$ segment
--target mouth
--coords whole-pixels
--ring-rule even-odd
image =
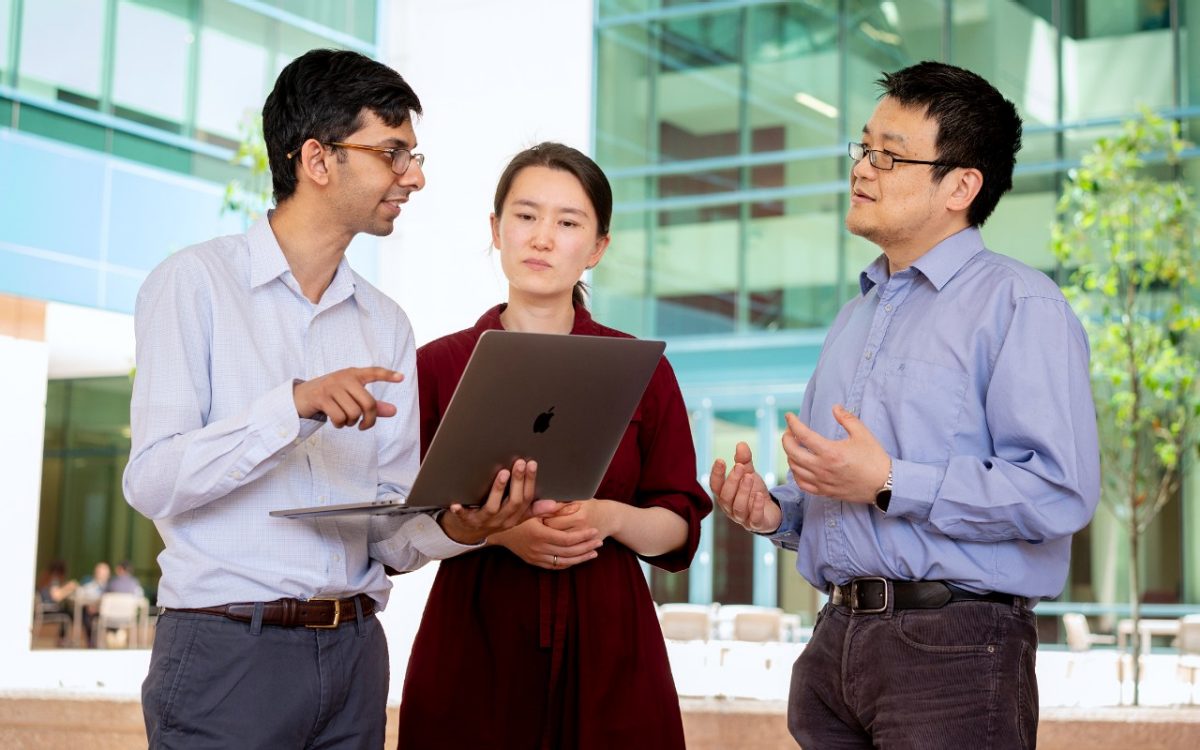
[[[876,199],[857,189],[852,190],[851,200],[853,204],[873,203]]]
[[[383,200],[382,204],[387,207],[394,216],[400,216],[402,203],[403,204],[407,202],[407,198],[392,198]]]
[[[522,265],[536,269],[550,269],[552,266],[547,262],[534,258],[523,260]]]

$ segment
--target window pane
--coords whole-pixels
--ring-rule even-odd
[[[953,8],[952,43],[953,63],[967,68],[984,77],[1016,105],[1027,127],[1058,122],[1058,55],[1059,34],[1049,19],[1037,11],[1007,0],[993,0],[967,9],[959,5]]]
[[[874,83],[884,71],[891,72],[923,60],[944,59],[942,52],[942,22],[943,4],[938,0],[911,0],[901,3],[883,3],[854,0],[848,4],[847,29],[846,91],[847,127],[850,133],[858,133],[869,118],[876,104],[879,90]]]
[[[754,537],[728,518],[722,511],[713,512],[713,566],[712,601],[724,604],[753,604]],[[757,416],[754,409],[734,411],[722,411],[714,414],[712,444],[729,467],[733,465],[732,450],[740,440],[752,445],[757,445]]]
[[[268,86],[269,55],[266,46],[272,22],[264,17],[235,6],[213,0],[205,0],[202,15],[204,26],[200,32],[199,93],[196,116],[197,136],[232,146],[236,145],[238,138],[238,125],[246,117],[260,111]]]
[[[9,57],[10,49],[9,38],[11,26],[11,19],[13,0],[0,0],[0,84],[7,85],[8,81]]]
[[[23,3],[23,22],[21,38],[18,88],[29,93],[94,109],[99,107],[101,92],[102,55],[104,27],[104,4],[93,0],[44,0]]]
[[[659,143],[659,160],[663,162],[737,154],[739,150],[741,19],[741,12],[725,12],[665,21],[658,28],[658,66],[654,88]]]
[[[771,330],[820,327],[830,324],[844,300],[840,282],[839,245],[843,223],[843,204],[838,194],[814,197],[794,198],[779,202],[780,213],[752,218],[747,242],[746,283],[752,307],[749,322],[752,328]],[[857,275],[858,268],[845,271]],[[768,308],[762,307],[768,301],[774,303]]]
[[[782,4],[751,8],[748,95],[750,125],[757,137],[754,151],[803,148],[836,144],[840,139],[838,116],[841,96],[837,43],[838,37],[838,19],[835,11],[807,5]],[[804,175],[803,182],[818,179],[816,175]]]
[[[113,91],[113,103],[117,115],[179,133],[186,116],[186,98],[188,94],[188,58],[194,41],[189,20],[182,15],[128,0],[122,0],[117,9]]]
[[[656,160],[652,150],[648,120],[651,103],[649,82],[652,75],[653,56],[649,48],[650,38],[646,25],[631,25],[606,29],[599,35],[597,47],[597,79],[596,144],[598,161],[609,168],[649,164]]]
[[[651,287],[656,300],[656,335],[665,336],[732,332],[735,323],[739,252],[739,204],[707,205],[659,212],[659,223],[651,257]]]
[[[306,19],[313,21],[322,26],[354,37],[364,42],[375,44],[376,3],[371,0],[346,0],[342,2],[329,2],[329,0],[275,0],[274,4],[283,10]],[[329,47],[327,42],[318,46]]]

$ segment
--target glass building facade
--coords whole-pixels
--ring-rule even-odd
[[[62,303],[128,315],[144,275],[171,252],[214,236],[242,231],[246,217],[223,209],[229,181],[252,179],[248,169],[234,162],[235,153],[281,68],[301,53],[317,47],[353,49],[375,57],[378,50],[380,6],[373,0],[0,0],[0,298],[37,306],[44,317],[46,303]],[[130,449],[129,404],[132,382],[128,369],[79,377],[56,376],[53,354],[48,381],[36,568],[43,571],[50,560],[65,559],[72,577],[86,576],[96,562],[129,559],[152,595],[158,580],[156,556],[163,546],[151,522],[133,511],[122,498],[121,479]],[[376,239],[363,237],[350,248],[355,269],[370,279],[378,272]]]
[[[778,481],[787,469],[778,442],[784,412],[798,408],[827,327],[842,304],[857,292],[858,272],[879,254],[877,248],[843,229],[850,169],[845,143],[857,138],[877,101],[879,75],[924,60],[941,60],[972,69],[987,78],[1018,106],[1026,127],[1013,187],[982,231],[990,247],[1058,277],[1049,242],[1061,181],[1085,151],[1145,106],[1179,120],[1194,140],[1200,104],[1200,58],[1188,39],[1190,18],[1200,23],[1200,3],[1187,0],[794,0],[598,0],[595,24],[595,154],[614,184],[613,246],[593,278],[596,317],[638,335],[665,338],[692,415],[700,477],[740,439],[755,449],[759,467]],[[811,613],[817,597],[794,571],[794,556],[740,530],[717,513],[688,574],[651,574],[658,600],[767,604]],[[1197,536],[1196,492],[1186,491],[1180,502],[1170,504],[1145,538],[1148,600],[1200,603],[1200,561],[1183,539]],[[1124,601],[1121,531],[1104,509],[1077,541],[1066,601]],[[1182,172],[1190,180],[1197,167],[1191,150]]]

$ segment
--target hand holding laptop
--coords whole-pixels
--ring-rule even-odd
[[[499,471],[492,483],[487,499],[482,506],[468,508],[459,503],[451,504],[447,512],[440,515],[439,522],[448,537],[461,544],[477,544],[491,535],[512,527],[529,517],[534,500],[537,469],[537,462],[518,459],[510,470],[506,469]],[[508,488],[507,499],[505,495],[506,484]]]

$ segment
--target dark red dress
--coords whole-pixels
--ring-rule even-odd
[[[503,547],[489,547],[441,562],[412,650],[400,705],[399,744],[401,750],[447,749],[662,750],[685,747],[678,699],[649,588],[635,552],[608,538],[595,559],[557,572],[529,565]],[[655,372],[596,495],[644,507],[661,506],[677,513],[689,523],[688,540],[681,549],[646,561],[671,572],[687,568],[698,545],[701,519],[712,510],[712,502],[696,480],[697,465],[686,412],[673,372],[664,358]],[[475,326],[422,346],[417,355],[421,416],[422,454],[429,443],[482,331],[501,328],[502,304],[484,314]],[[573,334],[625,337],[623,333],[596,324],[584,308],[576,307]]]

